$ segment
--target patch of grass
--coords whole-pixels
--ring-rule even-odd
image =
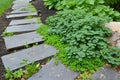
[[[13,1],[14,0],[1,0],[0,3],[0,15],[2,15],[10,6]]]

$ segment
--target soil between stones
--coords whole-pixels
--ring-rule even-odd
[[[0,57],[4,55],[6,55],[10,53],[6,50],[4,42],[2,36],[1,36],[6,27],[9,25],[10,20],[6,19],[6,14],[9,12],[11,12],[11,8],[9,8],[4,14],[0,16]],[[47,17],[52,15],[55,14],[56,10],[50,10],[45,7],[44,4],[43,0],[35,0],[33,3],[33,4],[37,10],[40,10],[41,14],[40,12],[41,16],[41,19],[44,24]],[[6,80],[4,76],[5,72],[5,69],[2,62],[1,57],[0,59],[0,80]]]

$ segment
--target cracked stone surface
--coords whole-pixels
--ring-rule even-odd
[[[54,59],[51,60],[51,61],[41,68],[38,72],[39,73],[34,74],[33,76],[28,79],[29,80],[73,80],[80,74],[78,72],[74,72],[65,67],[64,65],[60,63],[57,65],[55,64],[56,60]]]
[[[102,70],[98,71],[92,76],[92,80],[120,80],[120,73],[116,72],[112,69],[106,67],[105,66]]]
[[[29,61],[28,64],[34,62],[35,61],[39,61],[49,57],[52,56],[58,52],[55,48],[49,45],[43,44],[36,46],[26,49],[13,53],[12,53],[8,55],[2,56],[2,60],[5,67],[7,70],[8,66],[11,70],[19,69],[18,68],[25,66],[26,65],[20,65],[20,64],[22,61],[24,59]]]
[[[6,47],[7,50],[13,49],[21,47],[23,47],[28,44],[32,44],[38,42],[42,42],[45,40],[41,37],[43,36],[41,36],[35,32],[28,32],[30,33],[25,33],[21,34],[8,37],[4,37],[4,40]]]
[[[18,33],[27,32],[34,31],[39,27],[40,27],[41,24],[29,24],[25,25],[19,25],[8,27],[6,28],[5,32],[9,32]]]

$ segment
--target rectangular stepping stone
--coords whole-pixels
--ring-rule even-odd
[[[30,19],[22,19],[12,20],[9,25],[9,26],[14,25],[29,24],[36,23],[40,22],[37,20],[41,20],[38,18],[34,18]]]
[[[17,18],[30,16],[37,16],[38,15],[37,12],[31,12],[33,13],[28,13],[16,14],[12,14],[7,16],[6,18],[10,19],[11,18]]]
[[[30,4],[25,4],[17,5],[18,4],[14,5],[13,4],[12,9],[17,9],[27,7],[29,7],[27,8],[32,7],[28,5]]]
[[[68,69],[62,64],[61,63],[57,65],[55,65],[55,61],[56,63],[55,59],[52,59],[51,61],[41,68],[38,72],[39,73],[34,74],[33,76],[28,79],[29,80],[75,80],[75,78],[80,74],[78,72],[74,72]]]
[[[28,3],[33,0],[16,0],[12,3],[17,4],[22,3],[20,2]]]
[[[31,33],[26,33],[12,36],[8,37],[4,37],[4,41],[5,43],[7,51],[8,50],[16,48],[22,47],[28,44],[32,44],[38,42],[43,42],[44,41],[42,37],[38,34],[35,32],[29,32]]]
[[[33,12],[31,8],[35,8],[33,6],[29,6],[27,7],[28,6],[24,7],[14,8],[13,11],[28,11]],[[37,12],[37,11],[36,10],[36,12]]]
[[[58,52],[55,48],[49,45],[44,44],[40,44],[42,45],[35,46],[31,48],[26,49],[13,53],[3,56],[2,55],[2,60],[5,67],[7,70],[8,66],[11,70],[14,70],[22,67],[26,65],[20,65],[20,63],[24,60],[28,60],[29,61],[28,64],[32,63],[33,62],[42,60],[52,56],[56,53]]]
[[[27,5],[28,4],[24,5],[15,5],[11,8],[14,10],[21,10],[22,11],[31,10],[31,8],[35,8],[34,9],[36,8],[29,4]]]
[[[15,10],[17,11],[13,11],[10,13],[8,14],[17,14],[26,13],[30,13],[32,11],[23,11]]]
[[[25,25],[19,25],[8,27],[6,28],[5,32],[9,32],[18,33],[24,32],[35,31],[39,26],[40,28],[40,24],[29,24]]]

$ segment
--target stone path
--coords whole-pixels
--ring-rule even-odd
[[[24,49],[23,50],[13,53],[12,53],[8,55],[3,56],[2,59],[4,63],[6,69],[7,67],[8,69],[8,65],[10,69],[13,70],[17,69],[25,65],[20,65],[20,63],[21,63],[23,59],[25,59],[29,61],[29,63],[33,63],[31,62],[36,61],[42,60],[49,57],[54,55],[54,54],[58,52],[54,47],[48,45],[42,44],[41,45],[30,47],[32,48]]]
[[[12,70],[15,70],[25,66],[27,65],[20,65],[20,63],[24,60],[28,60],[28,64],[33,63],[31,62],[41,61],[50,57],[54,55],[58,52],[53,46],[47,45],[43,43],[44,41],[44,40],[41,35],[38,34],[34,31],[42,24],[40,19],[38,16],[37,12],[33,6],[28,2],[32,0],[15,0],[13,3],[12,10],[13,8],[12,12],[7,15],[6,18],[11,19],[11,21],[9,25],[7,27],[5,31],[6,33],[11,32],[13,32],[15,35],[8,37],[3,37],[6,47],[6,48],[8,51],[11,50],[11,53],[3,56],[1,58],[3,62],[5,69],[9,68],[8,67]],[[68,69],[62,64],[55,65],[56,60],[54,59],[52,59],[44,66],[35,74],[28,79],[29,80],[73,80],[77,77],[79,73],[78,72],[74,72]],[[34,45],[35,43],[39,43],[38,45],[25,49],[25,44],[26,46],[30,44]],[[16,50],[18,51],[14,52],[12,52]],[[28,18],[29,17],[31,18]]]

